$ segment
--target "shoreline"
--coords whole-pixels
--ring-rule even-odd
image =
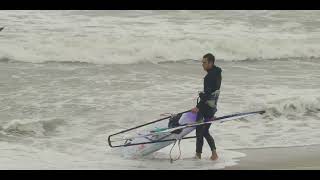
[[[239,159],[236,165],[223,168],[223,170],[320,170],[320,145],[308,145],[306,146],[280,147],[261,148],[249,149],[231,149],[234,151],[240,152],[246,154],[246,156]]]

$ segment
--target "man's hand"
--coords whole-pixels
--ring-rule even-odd
[[[192,114],[193,113],[196,113],[200,110],[196,107],[195,107],[191,109]]]

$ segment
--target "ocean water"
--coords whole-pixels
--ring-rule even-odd
[[[0,11],[0,27],[5,26],[0,35],[0,169],[218,169],[236,164],[245,154],[237,152],[238,149],[276,147],[302,146],[320,143],[320,11],[314,11],[114,11],[68,11]],[[202,90],[204,73],[200,60],[208,51],[216,55],[216,65],[223,69],[222,75],[223,79],[216,116],[266,109],[265,114],[222,123],[214,123],[210,130],[215,139],[220,159],[216,162],[211,162],[208,158],[210,154],[209,147],[204,143],[204,159],[194,161],[195,139],[181,141],[182,159],[171,164],[169,160],[170,146],[144,158],[134,159],[123,157],[119,149],[110,148],[107,144],[107,136],[113,133],[160,118],[162,113],[179,113],[195,106],[198,91]],[[177,149],[173,149],[173,155],[178,156]]]

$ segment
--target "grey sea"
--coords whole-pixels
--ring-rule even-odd
[[[25,11],[1,10],[0,15],[0,27],[4,27],[0,34],[0,169],[256,169],[316,169],[320,167],[319,158],[320,130],[320,11],[139,11],[66,11]],[[239,112],[266,110],[264,114],[221,123],[214,123],[209,130],[215,138],[219,160],[215,161],[209,160],[210,152],[208,145],[204,143],[204,158],[200,160],[193,159],[195,151],[195,139],[181,141],[181,159],[171,164],[169,156],[170,147],[165,148],[147,157],[136,159],[125,158],[119,149],[109,147],[106,139],[110,134],[160,118],[162,113],[177,113],[190,109],[196,105],[198,91],[202,91],[204,72],[201,65],[202,56],[207,53],[213,53],[216,58],[216,65],[222,68],[222,84],[216,117]],[[178,152],[174,150],[173,155],[177,156]]]

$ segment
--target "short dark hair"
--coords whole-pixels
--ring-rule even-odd
[[[205,58],[208,60],[208,63],[212,62],[214,65],[215,60],[215,56],[210,53],[206,54],[202,57]]]

